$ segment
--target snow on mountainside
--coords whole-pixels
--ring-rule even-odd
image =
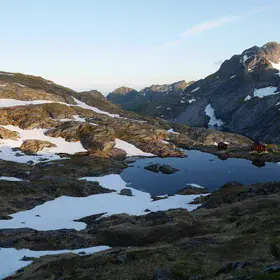
[[[279,75],[280,47],[277,42],[268,43],[262,47],[255,47],[245,50],[241,55],[235,55],[230,59],[225,61],[217,72],[205,78],[186,88],[184,92],[185,97],[192,96],[192,98],[196,98],[196,102],[189,104],[182,109],[176,107],[172,110],[177,112],[175,119],[170,115],[170,119],[193,126],[207,126],[209,121],[209,117],[205,112],[206,107],[210,103],[214,110],[217,118],[223,120],[223,127],[228,130],[242,134],[258,140],[262,140],[266,142],[280,143],[280,135],[277,128],[280,124],[279,113],[276,105],[280,100],[280,79]],[[200,89],[193,93],[193,89],[199,85]]]

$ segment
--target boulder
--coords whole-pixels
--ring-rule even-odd
[[[12,131],[8,129],[1,127],[0,128],[0,139],[8,139],[17,140],[19,136],[18,132],[14,131]]]
[[[132,196],[132,192],[131,189],[127,189],[125,188],[121,190],[119,194],[121,195],[128,196]]]
[[[225,142],[219,142],[218,145],[218,149],[221,150],[226,150],[228,146]]]
[[[157,164],[153,164],[145,167],[143,167],[147,170],[157,173],[162,172],[164,174],[172,174],[180,170],[178,169],[176,169],[172,167],[169,165],[160,165],[159,163],[155,163]]]
[[[124,150],[116,148],[112,148],[114,149],[111,149],[109,153],[107,154],[111,157],[117,160],[123,160],[125,159],[127,154]]]
[[[160,171],[164,174],[172,174],[180,170],[175,168],[174,168],[169,165],[161,165],[160,167]]]
[[[34,154],[44,149],[45,148],[51,148],[56,147],[56,145],[48,141],[36,140],[30,139],[32,140],[25,140],[21,146],[20,145],[20,150],[26,154]]]
[[[144,169],[157,173],[159,173],[161,165],[157,163],[155,164],[154,164],[144,167]]]

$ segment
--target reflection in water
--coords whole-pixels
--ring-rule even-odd
[[[207,188],[211,191],[217,190],[221,186],[228,182],[237,181],[246,185],[262,182],[273,181],[280,181],[280,165],[273,163],[268,163],[257,161],[252,162],[244,159],[240,159],[224,158],[220,159],[214,155],[192,150],[186,152],[188,158],[145,158],[137,160],[132,166],[124,170],[121,175],[124,180],[130,183],[130,187],[149,192],[153,195],[173,194],[190,184],[197,184]],[[166,175],[161,173],[155,173],[144,169],[145,166],[156,163],[163,164],[168,164],[175,168],[179,169],[180,171],[170,175]]]

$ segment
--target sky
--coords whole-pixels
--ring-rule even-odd
[[[270,41],[280,42],[280,19],[279,14],[280,0],[164,0],[9,0],[0,0],[0,71],[18,72],[40,76],[78,91],[97,89],[105,94],[120,86],[128,86],[138,89],[155,84],[167,84],[182,80],[190,81],[202,78],[216,71],[224,60],[255,45],[261,46]]]

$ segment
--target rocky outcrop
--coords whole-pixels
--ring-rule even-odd
[[[182,195],[190,195],[205,194],[209,193],[208,189],[202,187],[198,187],[190,185],[188,185],[188,186],[178,191],[177,194]]]
[[[217,72],[201,80],[186,88],[183,95],[186,101],[194,100],[192,103],[188,102],[182,108],[181,104],[172,108],[176,111],[176,116],[169,114],[167,118],[193,126],[208,126],[210,118],[206,113],[206,108],[210,103],[216,118],[222,120],[224,128],[233,132],[236,132],[257,140],[261,140],[270,143],[276,143],[280,142],[279,134],[276,129],[279,121],[278,114],[278,102],[280,101],[279,88],[280,82],[279,69],[280,53],[280,46],[276,43],[269,43],[261,47],[254,47],[244,51],[242,54],[233,56],[231,59],[225,61]]]
[[[20,147],[20,150],[26,154],[35,154],[42,150],[46,148],[51,148],[56,147],[56,145],[48,141],[44,141],[40,140],[31,139],[29,140],[25,140]]]
[[[19,138],[19,134],[17,133],[18,132],[12,131],[3,127],[0,127],[0,139],[8,139],[17,140]]]

